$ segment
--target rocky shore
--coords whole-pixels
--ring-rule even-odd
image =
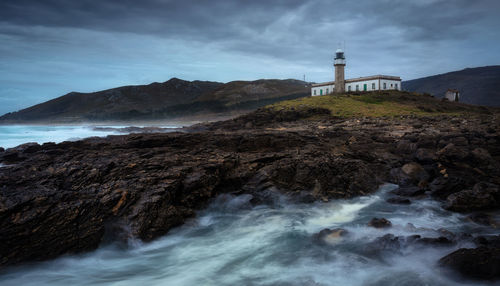
[[[390,182],[400,185],[388,202],[399,204],[411,204],[413,200],[428,198],[439,200],[446,210],[469,213],[470,220],[496,228],[498,224],[490,213],[500,209],[500,119],[498,114],[488,112],[475,116],[459,116],[355,118],[332,117],[329,111],[321,108],[282,111],[262,109],[236,119],[191,127],[180,132],[159,134],[139,134],[93,138],[75,142],[28,144],[5,150],[0,149],[0,178],[0,265],[4,266],[21,262],[53,258],[66,253],[75,253],[94,249],[104,240],[126,240],[132,237],[148,241],[165,234],[172,228],[181,224],[210,202],[216,196],[223,193],[252,194],[254,203],[264,203],[271,198],[273,192],[283,193],[298,201],[305,202],[353,197],[373,193],[381,183]],[[500,279],[499,236],[477,237],[472,232],[465,237],[475,243],[476,249],[460,249],[441,259],[439,264],[455,270],[470,278],[487,279]],[[451,234],[435,241],[423,238],[414,238],[419,243],[451,243],[465,236]],[[375,239],[383,244],[407,242],[410,238],[384,237]],[[482,267],[471,267],[468,262],[483,260]]]

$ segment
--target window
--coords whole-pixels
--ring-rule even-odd
[[[383,83],[383,89],[386,89],[387,88],[386,83]]]
[[[325,95],[326,94],[330,93],[329,92],[329,87],[328,89],[327,87]]]
[[[359,85],[356,85],[356,91],[359,91]]]
[[[349,84],[348,89],[349,93],[351,90],[351,86]]]
[[[313,90],[313,95],[316,95],[316,89]]]
[[[372,83],[372,90],[375,90],[375,83]]]
[[[391,82],[391,87],[392,89],[393,85]]]
[[[398,84],[395,84],[395,88],[397,91],[398,88]]]

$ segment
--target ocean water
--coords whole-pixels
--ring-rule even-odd
[[[7,148],[14,147],[24,143],[33,142],[41,144],[47,142],[53,142],[58,143],[64,141],[73,141],[89,137],[97,136],[102,137],[109,135],[127,134],[119,129],[129,126],[87,126],[79,125],[75,126],[63,125],[59,126],[55,125],[35,125],[31,126],[27,125],[0,125],[0,147]],[[181,127],[176,125],[167,125],[163,126],[158,126],[158,127],[175,129]],[[100,127],[96,129],[95,127]]]
[[[235,196],[225,195],[219,197],[207,208],[186,224],[171,231],[165,236],[151,243],[131,242],[128,246],[109,244],[87,254],[63,257],[55,260],[5,269],[0,274],[0,285],[215,285],[417,285],[482,285],[478,283],[457,280],[436,266],[439,258],[460,247],[472,246],[461,244],[448,247],[421,247],[411,246],[395,251],[374,252],[369,243],[375,239],[388,233],[407,236],[417,234],[427,237],[438,237],[437,229],[442,228],[455,232],[491,233],[491,229],[484,228],[466,221],[462,215],[442,210],[436,202],[427,200],[415,200],[413,204],[402,206],[391,205],[385,202],[386,192],[393,189],[395,185],[385,185],[374,195],[348,200],[331,201],[327,203],[299,204],[289,202],[284,198],[278,198],[274,204],[253,206],[249,203],[250,195]],[[348,231],[348,236],[319,243],[313,236],[324,228],[342,228]],[[393,227],[386,229],[375,229],[367,226],[367,222],[374,217],[384,217],[392,221]]]

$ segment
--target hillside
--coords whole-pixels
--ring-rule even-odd
[[[15,112],[6,114],[0,117],[0,123],[35,122],[82,122],[144,120],[152,120],[190,116],[201,114],[218,114],[230,112],[242,112],[254,109],[277,101],[305,96],[309,94],[309,89],[304,82],[293,80],[274,80],[236,81],[225,83],[202,81],[186,81],[173,78],[168,81],[161,83],[153,83],[148,85],[126,86],[90,93],[83,93],[73,92],[46,102]]]
[[[403,82],[402,86],[404,90],[423,93],[426,92],[441,98],[448,88],[458,89],[461,93],[461,101],[466,103],[491,106],[500,106],[500,66],[490,66],[475,68],[471,68],[413,80]]]
[[[291,110],[298,111],[312,109],[310,108],[329,110],[330,114],[337,117],[387,117],[411,115],[418,116],[461,115],[474,115],[498,113],[500,109],[493,107],[478,106],[455,102],[444,101],[428,95],[402,91],[381,91],[379,92],[373,92],[353,93],[341,95],[331,95],[302,98],[279,102],[266,107],[278,111],[286,111]]]

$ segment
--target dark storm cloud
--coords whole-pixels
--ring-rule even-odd
[[[321,42],[321,36],[316,32],[321,26],[330,24],[334,25],[346,21],[351,21],[350,32],[365,33],[386,27],[392,27],[404,31],[403,37],[408,40],[421,41],[465,37],[470,31],[470,26],[487,18],[496,17],[495,13],[500,7],[500,1],[494,0],[471,1],[467,0],[404,1],[390,0],[374,1],[370,0],[360,1],[301,1],[287,0],[249,1],[220,0],[216,1],[161,1],[157,0],[141,1],[126,0],[105,1],[83,0],[77,1],[55,0],[7,0],[0,3],[0,18],[3,22],[24,26],[70,27],[104,31],[127,32],[142,34],[151,34],[162,37],[179,37],[196,40],[258,40],[257,36],[289,13],[295,13],[292,20],[276,30],[282,33],[273,36],[300,40],[317,40]]]
[[[1,102],[11,102],[13,96],[22,99],[16,108],[39,102],[71,90],[88,91],[125,84],[138,84],[164,80],[172,76],[193,79],[225,81],[239,79],[301,77],[305,72],[312,81],[331,80],[332,55],[339,42],[346,42],[348,64],[347,77],[384,73],[399,75],[408,79],[454,70],[469,66],[496,64],[500,61],[497,52],[500,42],[497,31],[500,27],[500,0],[356,0],[253,0],[198,0],[162,1],[158,0],[1,0],[0,6],[0,114],[6,107]]]

